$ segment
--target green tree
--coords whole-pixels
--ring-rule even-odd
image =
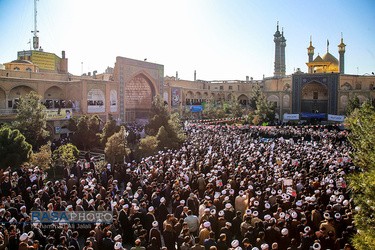
[[[346,111],[346,115],[348,116],[356,109],[360,108],[361,104],[360,105],[360,101],[357,95],[355,93],[352,98],[349,100],[348,105],[345,111]]]
[[[156,138],[158,142],[158,149],[160,150],[164,150],[164,147],[168,148],[172,148],[172,143],[171,145],[172,140],[169,139],[168,133],[164,127],[165,126],[161,126],[159,129],[158,133],[156,137]]]
[[[156,137],[157,136],[146,136],[146,137],[141,139],[140,141],[138,150],[139,150],[141,157],[144,157],[152,155],[157,151],[158,145],[158,141]]]
[[[100,125],[102,122],[101,118],[97,115],[93,115],[92,118],[86,115],[81,117],[78,120],[77,128],[73,136],[73,140],[74,144],[78,146],[79,148],[83,148],[84,150],[92,148],[98,146],[100,141]],[[74,121],[71,122],[74,123]]]
[[[257,108],[257,102],[259,99],[263,94],[262,89],[261,89],[259,84],[257,82],[252,88],[251,96],[249,104],[251,108],[251,109],[256,110]]]
[[[34,148],[45,143],[46,138],[48,137],[49,133],[46,129],[47,125],[46,120],[46,116],[45,107],[42,103],[42,96],[37,95],[33,90],[24,97],[20,97],[17,107],[17,115],[16,120],[12,124],[12,129],[18,129],[25,137],[27,142],[31,144]]]
[[[190,111],[188,107],[184,106],[186,107],[182,107],[181,112],[181,118],[184,120],[189,120],[191,117]],[[204,113],[204,110],[203,111]]]
[[[5,127],[0,129],[0,167],[4,169],[10,166],[13,168],[18,167],[25,162],[29,161],[32,154],[32,147],[25,139],[24,135],[21,134],[19,130],[13,130],[9,128]]]
[[[71,165],[76,162],[79,156],[80,151],[78,150],[76,146],[70,143],[68,143],[68,144],[60,146],[59,148],[53,151],[52,159],[54,164],[58,163],[57,164],[65,166],[66,165]]]
[[[162,126],[166,127],[168,123],[168,117],[163,115],[156,115],[152,117],[149,123],[145,125],[145,131],[147,135],[156,136],[157,133],[160,127]]]
[[[77,119],[74,117],[70,117],[68,121],[67,128],[69,131],[76,132],[78,128],[77,125]]]
[[[73,141],[75,145],[77,145],[78,148],[83,148],[85,151],[89,144],[88,138],[89,136],[89,118],[87,115],[83,115],[85,116],[81,116],[78,120],[77,127],[77,129],[73,135]]]
[[[121,126],[121,128],[119,132],[115,133],[110,137],[109,137],[105,147],[105,151],[106,157],[108,157],[109,158],[111,163],[119,162],[123,161],[124,163],[127,153],[127,138],[128,134],[124,126]]]
[[[225,108],[220,108],[216,110],[216,115],[217,119],[219,119],[226,118],[227,114],[225,110],[223,109]]]
[[[153,111],[154,117],[150,121],[145,127],[146,134],[150,136],[154,136],[155,138],[148,138],[147,140],[143,140],[143,147],[141,144],[140,148],[145,152],[149,153],[154,151],[154,142],[158,141],[155,146],[161,148],[167,147],[172,148],[177,148],[182,142],[186,140],[184,133],[181,127],[181,122],[179,118],[179,113],[174,113],[170,118],[167,114],[168,109],[162,100],[160,96],[155,96],[153,103]],[[160,141],[156,138],[160,136],[164,139]],[[167,137],[168,139],[163,140]]]
[[[228,112],[230,113],[230,117],[234,118],[241,117],[242,117],[243,113],[243,111],[241,107],[241,105],[238,100],[238,97],[233,93],[231,93],[228,102]]]
[[[256,103],[257,104],[257,108],[255,112],[255,113],[258,117],[259,121],[259,123],[273,123],[275,119],[275,112],[276,108],[275,104],[268,101],[267,102],[267,98],[262,92],[259,98]]]
[[[253,122],[254,119],[254,116],[253,112],[249,112],[247,120],[247,122],[251,125],[255,124]]]
[[[100,134],[100,141],[103,146],[105,146],[108,139],[110,137],[114,134],[120,131],[120,126],[118,126],[117,127],[116,122],[113,118],[111,114],[109,117],[109,119],[104,126],[102,134]]]
[[[208,99],[207,99],[206,103],[202,112],[203,119],[217,119],[217,108],[212,97]]]
[[[352,240],[356,249],[375,249],[375,180],[375,109],[369,102],[365,102],[360,109],[354,109],[346,120],[346,123],[349,124],[350,133],[348,137],[354,149],[351,158],[356,166],[363,170],[349,176],[349,186],[351,190],[354,203],[356,207],[354,218],[354,223],[359,233],[352,238]]]
[[[168,116],[168,107],[160,95],[156,95],[153,99],[152,104],[152,113],[151,111],[152,118],[149,123],[145,125],[145,131],[147,135],[156,136],[160,127],[162,126],[166,127],[168,122],[169,117]]]
[[[41,169],[44,170],[46,170],[50,168],[51,166],[52,154],[51,147],[51,143],[49,142],[46,144],[41,146],[39,150],[39,152],[32,154],[31,160],[30,161],[32,165],[37,166]]]
[[[103,120],[96,114],[92,116],[89,121],[89,135],[88,139],[90,143],[89,147],[91,148],[96,147],[99,145],[100,141],[101,123],[103,123]]]
[[[157,115],[164,116],[168,116],[168,107],[167,103],[165,103],[161,95],[155,95],[152,102],[152,114],[153,116]]]

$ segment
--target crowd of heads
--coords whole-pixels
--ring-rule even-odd
[[[186,250],[190,249],[224,250],[321,249],[351,249],[350,237],[357,232],[353,223],[354,205],[347,188],[346,175],[358,170],[352,163],[349,156],[352,150],[346,138],[348,132],[316,128],[263,128],[247,126],[195,126],[186,128],[187,140],[179,150],[166,150],[136,162],[108,164],[103,172],[97,171],[94,159],[89,156],[75,164],[64,168],[64,180],[46,181],[45,175],[36,167],[22,167],[15,171],[9,169],[1,173],[2,202],[0,208],[0,219],[4,223],[1,229],[0,241],[10,249],[123,249],[149,249]],[[66,223],[41,224],[36,222],[28,223],[31,211],[113,211],[113,223],[100,223],[85,225],[78,225]]]

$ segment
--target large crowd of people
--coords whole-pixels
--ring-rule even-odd
[[[360,171],[351,163],[349,155],[352,150],[346,138],[347,131],[329,130],[323,127],[315,128],[266,128],[246,126],[194,126],[186,128],[187,140],[179,150],[167,150],[146,158],[139,162],[134,161],[124,164],[107,165],[103,172],[98,171],[93,160],[89,156],[71,166],[65,166],[63,180],[47,181],[44,174],[37,166],[12,168],[0,172],[1,193],[0,216],[0,249],[71,249],[186,250],[288,250],[332,250],[351,249],[350,238],[356,231],[353,221],[355,208],[346,185],[346,176],[353,171]],[[113,223],[77,224],[63,223],[43,224],[31,221],[31,211],[113,211]]]

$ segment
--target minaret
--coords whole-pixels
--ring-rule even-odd
[[[285,60],[285,54],[286,40],[284,36],[284,32],[282,27],[282,32],[280,45],[281,53],[280,61],[281,71],[281,76],[285,76],[286,71]]]
[[[280,44],[282,40],[281,33],[280,35],[279,28],[279,22],[277,22],[277,30],[274,35],[275,49],[275,54],[274,71],[274,76],[277,77],[281,77],[281,48]]]
[[[341,32],[341,42],[338,46],[339,50],[338,48],[339,54],[339,72],[340,74],[344,74],[344,59],[345,49],[346,45],[343,42],[343,36]]]
[[[312,46],[312,38],[310,35],[310,45],[307,49],[308,51],[308,55],[309,59],[308,61],[309,63],[313,62],[314,51],[315,47]],[[312,71],[308,73],[313,73],[313,66],[310,71]]]

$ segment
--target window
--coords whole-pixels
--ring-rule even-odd
[[[240,85],[238,85],[238,91],[240,91]]]
[[[18,67],[14,67],[13,71],[14,70],[15,71],[19,71],[21,69]]]
[[[208,85],[208,90],[210,90],[210,85]]]
[[[218,88],[216,86],[214,90],[218,90]]]
[[[224,86],[220,86],[220,90],[224,90]]]
[[[28,72],[32,72],[32,70],[29,66],[28,68],[26,68],[27,73]]]
[[[228,86],[229,90],[233,90],[233,86],[229,86],[229,88]]]
[[[318,99],[318,92],[313,92],[313,99],[316,100]]]

